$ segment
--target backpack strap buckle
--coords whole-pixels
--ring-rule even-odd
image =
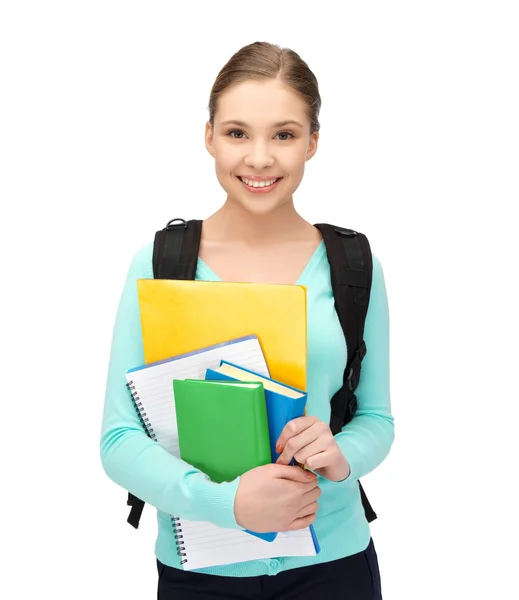
[[[345,383],[349,392],[354,392],[358,385],[360,379],[361,363],[363,359],[366,354],[366,346],[364,340],[361,346],[354,354],[347,377]]]
[[[168,231],[172,229],[172,228],[180,225],[181,224],[183,225],[186,230],[187,228],[187,221],[181,218],[174,218],[168,222],[165,228]],[[175,225],[176,222],[181,222],[176,224]]]
[[[354,366],[350,367],[346,382],[347,387],[348,391],[353,392],[356,388],[358,385],[360,377],[359,378],[359,373],[355,371]]]
[[[334,227],[335,232],[339,234],[340,236],[345,237],[354,237],[358,234],[355,230],[339,227]]]

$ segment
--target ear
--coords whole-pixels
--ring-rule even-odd
[[[213,134],[213,129],[209,120],[206,124],[205,129],[205,143],[207,151],[214,157]]]
[[[317,150],[319,137],[319,131],[315,131],[315,132],[311,134],[310,138],[306,155],[306,161],[310,160],[315,154]]]

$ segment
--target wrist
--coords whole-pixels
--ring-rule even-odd
[[[186,518],[194,520],[208,521],[220,527],[234,529],[239,528],[234,512],[235,501],[240,478],[239,477],[230,482],[216,483],[206,479],[199,484],[192,494],[190,505],[193,515],[186,515]]]

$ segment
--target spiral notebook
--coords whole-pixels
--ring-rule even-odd
[[[127,385],[143,424],[149,436],[172,454],[180,458],[173,385],[173,379],[205,379],[206,370],[219,367],[222,360],[233,362],[270,378],[269,370],[258,337],[254,335],[249,335],[170,358],[131,369],[126,374]],[[182,558],[183,569],[189,570],[259,559],[287,556],[311,556],[319,553],[319,546],[312,526],[305,529],[291,532],[280,532],[274,541],[267,541],[242,530],[220,528],[212,523],[186,520],[172,515],[172,526],[177,532],[178,551]]]
[[[221,528],[209,522],[190,521],[176,517],[172,517],[172,525],[176,532],[176,543],[183,568],[187,571],[248,561],[290,556],[315,556],[321,551],[313,526],[300,530],[279,533],[274,541],[269,542],[250,535],[240,530]]]
[[[130,369],[126,374],[127,385],[143,424],[149,436],[176,457],[180,458],[177,423],[174,396],[173,379],[205,379],[206,369],[220,366],[221,360],[229,360],[269,376],[268,367],[258,337],[254,335],[249,335],[160,361]]]

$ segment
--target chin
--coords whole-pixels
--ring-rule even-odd
[[[249,214],[257,216],[263,216],[268,215],[277,211],[285,202],[277,203],[250,203],[240,203],[241,205]]]
[[[233,185],[226,189],[228,199],[234,204],[251,214],[259,216],[270,214],[276,211],[292,199],[292,194],[286,195],[286,190],[276,190],[272,192],[263,194],[261,193],[255,194],[246,192],[240,187],[236,187]]]
[[[275,212],[288,202],[291,199],[270,198],[258,196],[258,198],[244,198],[243,195],[228,195],[229,198],[233,204],[237,205],[251,215],[262,216]]]

